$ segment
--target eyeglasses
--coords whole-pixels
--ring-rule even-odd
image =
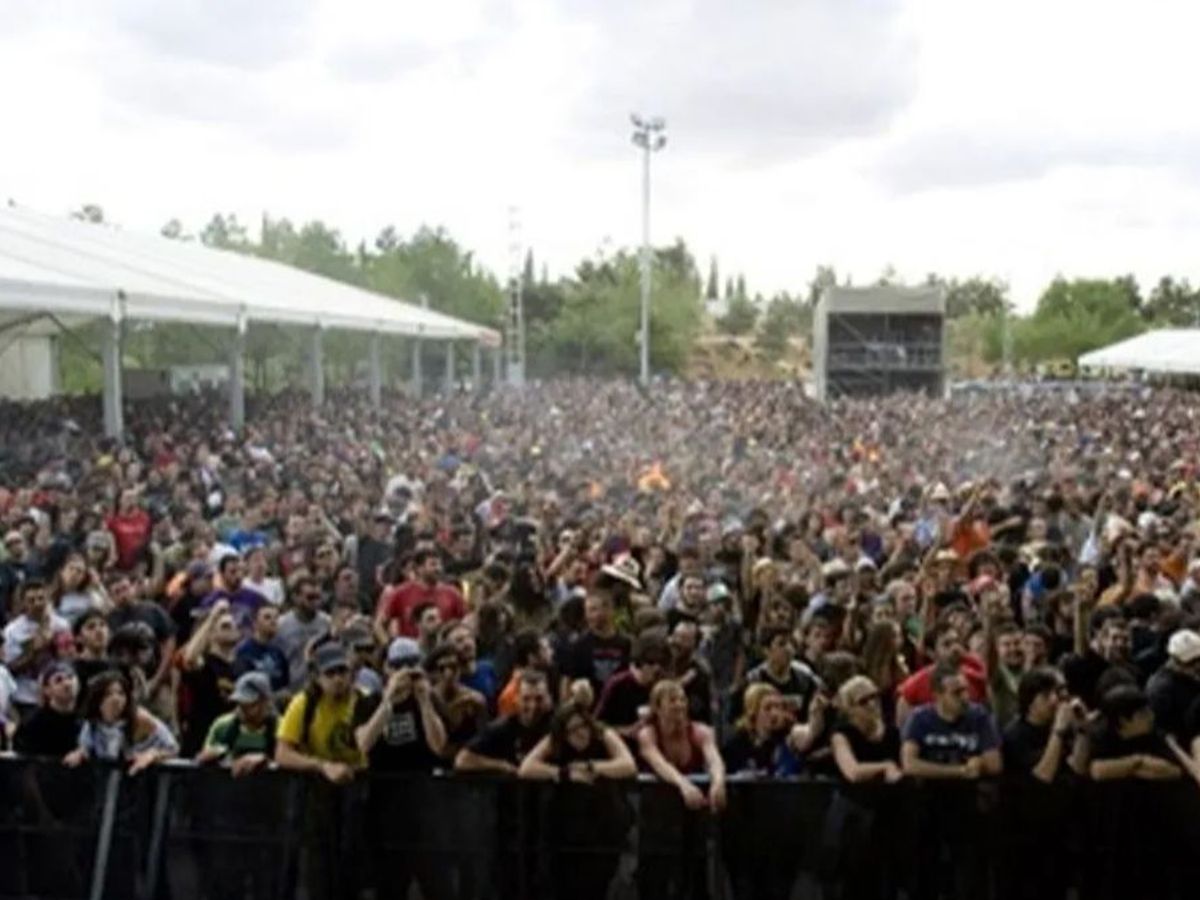
[[[326,669],[323,673],[325,676],[332,677],[344,676],[349,674],[350,670],[348,666],[336,666]]]

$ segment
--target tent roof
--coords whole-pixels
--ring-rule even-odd
[[[1080,356],[1078,362],[1083,367],[1115,369],[1136,369],[1151,372],[1186,374],[1200,374],[1200,329],[1164,329],[1141,334]]]
[[[63,321],[76,322],[102,316],[232,327],[244,320],[447,339],[471,339],[496,347],[501,340],[497,331],[276,262],[160,236],[134,233],[110,225],[54,218],[9,205],[0,209],[0,327],[34,314],[51,314]]]

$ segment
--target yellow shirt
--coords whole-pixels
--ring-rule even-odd
[[[365,759],[357,747],[354,736],[354,715],[359,696],[353,689],[346,698],[339,701],[323,695],[319,700],[308,731],[307,741],[301,740],[308,697],[303,691],[292,698],[278,726],[277,739],[295,745],[299,751],[322,760],[346,763],[355,767],[365,767]]]

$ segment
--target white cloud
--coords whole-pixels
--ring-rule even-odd
[[[631,244],[639,238],[639,172],[626,117],[635,108],[667,117],[671,143],[654,161],[654,234],[663,241],[683,235],[703,260],[717,252],[725,272],[745,271],[752,288],[801,290],[818,263],[830,262],[866,281],[891,262],[904,275],[993,273],[1011,280],[1026,305],[1054,273],[1102,275],[1133,271],[1146,282],[1167,271],[1197,279],[1200,119],[1193,100],[1189,41],[1200,21],[1191,4],[942,0],[660,0],[612,0],[453,0],[421,5],[351,0],[156,3],[149,0],[10,0],[0,6],[0,194],[54,213],[95,201],[128,226],[153,230],[173,216],[197,228],[216,210],[323,218],[357,241],[390,222],[407,231],[424,222],[444,225],[497,271],[508,267],[507,208],[519,204],[523,236],[555,270],[565,270],[606,240]]]

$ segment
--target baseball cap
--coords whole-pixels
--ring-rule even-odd
[[[328,641],[317,648],[314,654],[313,661],[316,670],[320,673],[325,673],[335,668],[349,668],[350,663],[346,648],[340,641]]]
[[[247,672],[239,677],[230,696],[231,701],[239,704],[256,702],[270,699],[272,695],[272,690],[268,677],[262,672]]]
[[[387,650],[387,665],[394,668],[402,668],[420,666],[422,655],[418,642],[410,638],[401,636],[393,639]]]
[[[40,681],[43,685],[47,683],[55,676],[61,674],[65,674],[73,676],[76,674],[74,668],[69,663],[62,661],[56,661],[43,670],[40,676]]]
[[[1200,635],[1189,629],[1181,629],[1173,634],[1169,639],[1167,648],[1169,656],[1173,659],[1185,664],[1193,662],[1200,658]]]
[[[728,587],[721,581],[715,581],[709,588],[707,594],[707,599],[709,603],[720,603],[730,598],[731,594]]]
[[[374,646],[375,642],[375,637],[370,628],[365,625],[354,624],[345,628],[342,634],[342,643],[351,648],[355,648],[368,645]]]

